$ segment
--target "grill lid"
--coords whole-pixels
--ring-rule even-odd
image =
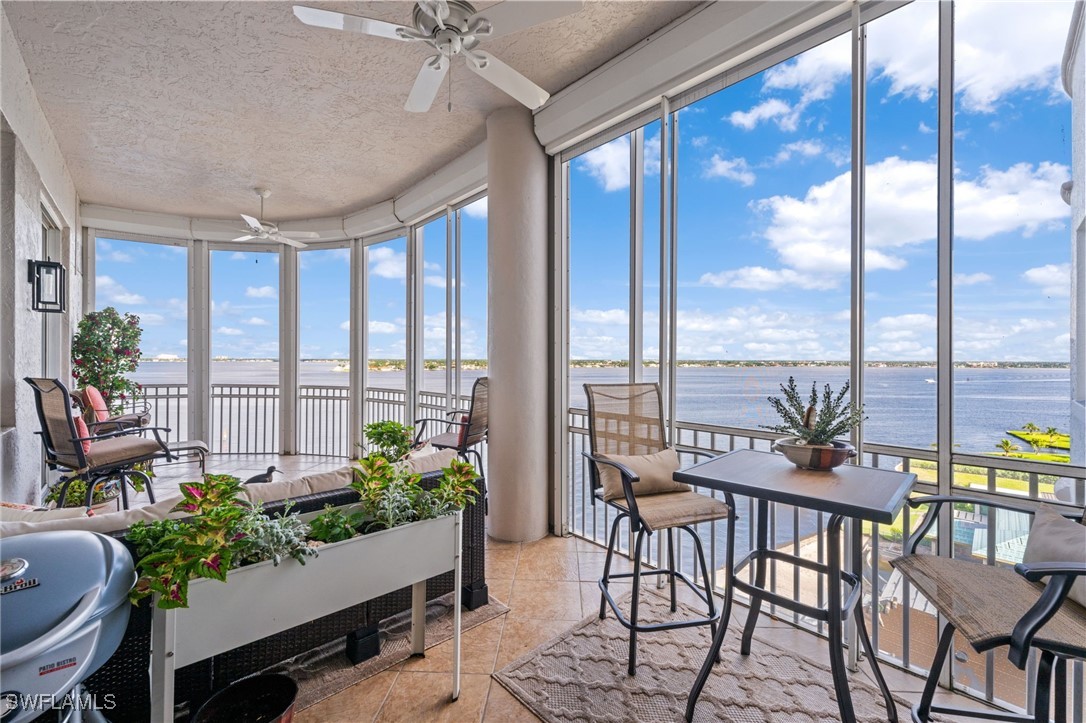
[[[0,545],[0,554],[3,558],[3,581],[0,586],[0,654],[15,650],[46,635],[66,618],[87,593],[100,586],[101,590],[97,605],[88,620],[92,621],[127,603],[127,594],[136,580],[131,557],[120,541],[97,533],[81,531],[50,531],[5,538]]]

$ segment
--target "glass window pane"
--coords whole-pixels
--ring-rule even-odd
[[[487,199],[483,197],[459,210],[460,256],[460,307],[459,333],[461,369],[459,393],[465,397],[469,396],[475,379],[487,374],[487,350],[488,298]]]
[[[349,452],[348,435],[350,312],[350,248],[324,249],[310,249],[299,252],[299,377],[298,438],[300,453],[346,456]]]
[[[402,237],[369,246],[367,275],[368,297],[366,306],[368,337],[368,381],[367,400],[377,402],[367,404],[367,421],[393,420],[407,422],[404,405],[406,385],[406,313],[407,241]]]

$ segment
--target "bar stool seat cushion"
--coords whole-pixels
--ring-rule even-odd
[[[724,501],[701,494],[688,489],[687,491],[662,493],[637,497],[637,506],[641,521],[651,531],[696,524],[696,523],[728,518],[731,509]],[[623,510],[628,510],[625,500],[621,498],[608,501]]]

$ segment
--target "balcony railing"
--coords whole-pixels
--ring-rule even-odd
[[[907,539],[920,516],[906,507],[898,521],[892,526],[864,525],[864,615],[881,660],[923,674],[934,654],[939,626],[932,609],[888,563],[902,553],[902,539]],[[1086,469],[1005,458],[955,454],[953,493],[978,497],[1013,494],[1029,500],[1054,500],[1083,506]],[[997,516],[992,508],[973,509],[962,506],[955,513],[950,549],[956,557],[966,556],[980,564],[1011,564],[1019,560],[1029,522],[1007,512]],[[998,650],[980,656],[960,640],[952,677],[955,688],[991,703],[1023,709],[1032,698],[1035,680],[1035,665],[1018,672]],[[569,531],[604,546],[615,512],[602,503],[594,504],[584,452],[588,450],[586,409],[569,409]],[[771,504],[769,539],[783,551],[826,562],[826,515],[785,505]],[[695,423],[677,422],[675,445],[716,454],[743,448],[769,451],[773,433]],[[866,443],[863,464],[918,473],[917,494],[935,493],[935,451]],[[826,593],[821,576],[774,561],[769,570],[769,587],[778,594],[824,606]],[[719,588],[727,580],[723,565],[727,522],[705,522],[695,526],[705,548],[713,586]],[[737,496],[736,558],[754,547],[754,501]],[[1071,720],[1083,723],[1083,663],[1074,663],[1072,671]],[[768,612],[821,635],[823,624],[769,605]],[[700,577],[691,544],[685,542],[677,557],[681,569],[697,581]],[[660,566],[665,552],[658,535],[650,537],[643,562]],[[629,556],[633,540],[624,521],[618,545]],[[933,555],[938,548],[934,534],[921,551]],[[718,497],[719,493],[704,489],[700,492]],[[688,454],[682,464],[697,461]],[[1057,486],[1064,500],[1055,499]],[[752,566],[746,572],[753,579]]]

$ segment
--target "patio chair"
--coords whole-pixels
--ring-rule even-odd
[[[629,384],[587,384],[589,453],[585,453],[593,492],[592,504],[599,500],[618,510],[612,523],[602,577],[599,581],[601,596],[599,617],[603,620],[609,605],[620,624],[630,630],[628,675],[636,675],[638,633],[709,624],[715,636],[718,624],[727,626],[731,612],[732,588],[726,590],[722,610],[717,610],[712,591],[712,583],[699,536],[693,526],[701,522],[729,519],[727,549],[729,570],[734,549],[734,505],[729,495],[726,501],[702,495],[671,479],[679,465],[677,451],[666,444],[660,388],[656,383]],[[671,612],[677,612],[676,581],[683,581],[707,606],[708,616],[647,624],[638,621],[641,577],[665,575],[670,585]],[[685,530],[691,537],[704,584],[704,590],[677,568],[673,529]],[[667,569],[642,571],[642,559],[645,537],[666,529],[668,557]],[[633,573],[611,574],[621,521],[628,518],[631,534],[637,534],[633,549]],[[621,611],[609,589],[611,579],[633,578],[629,619]],[[704,452],[683,449],[684,453],[712,457]]]
[[[1086,528],[1047,505],[1036,511],[996,501],[937,495],[909,499],[909,506],[932,505],[905,547],[907,554],[890,563],[935,607],[945,623],[920,701],[912,710],[912,721],[926,723],[934,713],[993,720],[1048,722],[1054,682],[1056,722],[1067,720],[1067,659],[1086,659],[1086,583]],[[959,632],[978,654],[1006,645],[1009,662],[1024,671],[1032,651],[1040,653],[1032,715],[973,711],[932,704],[944,663],[951,649],[955,632]],[[1007,511],[1035,515],[1023,562],[1012,567],[982,564],[964,559],[917,553],[916,548],[937,520],[940,506],[947,503],[974,503]]]
[[[466,460],[468,454],[474,455],[480,475],[483,467],[481,456],[475,446],[486,441],[488,429],[488,377],[480,377],[473,383],[471,399],[468,410],[460,410],[447,413],[446,419],[430,418],[416,419],[414,423],[416,431],[414,446],[419,447],[428,443],[437,449],[453,449]],[[427,426],[431,422],[438,426],[444,426],[444,431],[428,438],[424,438]]]
[[[88,385],[81,390],[76,390],[71,393],[72,398],[75,402],[91,432],[98,434],[136,427],[142,427],[150,424],[150,405],[145,401],[139,407],[134,407],[132,412],[111,416],[108,408],[100,391],[94,385]]]
[[[130,428],[92,435],[80,416],[73,414],[72,400],[66,387],[57,379],[25,377],[34,392],[46,462],[49,467],[64,472],[56,484],[61,485],[58,506],[64,506],[69,485],[76,478],[85,479],[87,491],[86,506],[90,507],[95,488],[114,479],[118,480],[124,509],[128,509],[128,485],[134,486],[134,478],[142,481],[152,504],[155,500],[150,477],[136,466],[159,459],[173,460],[174,456],[158,433],[168,429],[153,427]],[[144,436],[149,431],[154,437]]]

